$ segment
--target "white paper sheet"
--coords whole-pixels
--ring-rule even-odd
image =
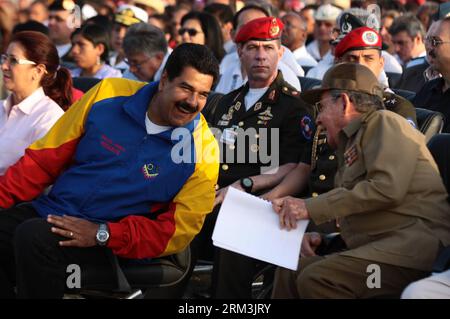
[[[304,233],[309,222],[305,220],[298,222],[297,228],[289,231],[280,228],[278,215],[274,211],[271,203],[255,196],[249,194],[230,187],[220,209],[212,237],[214,245],[229,250],[254,258],[286,268],[296,270],[300,253],[300,248]]]

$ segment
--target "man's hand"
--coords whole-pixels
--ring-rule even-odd
[[[214,203],[214,207],[217,205],[222,203],[230,186],[237,189],[245,192],[245,190],[241,187],[240,180],[238,180],[229,186],[224,188],[222,188],[216,191],[216,195]]]
[[[297,226],[297,221],[304,219],[309,219],[309,214],[306,208],[304,200],[296,198],[289,196],[283,198],[277,199],[272,201],[273,208],[279,216],[280,224],[281,228],[285,228],[288,230],[295,229]]]
[[[305,233],[302,241],[301,248],[301,257],[305,257],[316,256],[315,252],[318,247],[321,243],[322,239],[319,233],[315,232],[310,232],[312,233]]]
[[[91,247],[96,246],[96,235],[99,225],[95,223],[82,219],[74,217],[63,215],[65,216],[48,215],[47,220],[49,223],[58,227],[52,227],[51,230],[54,233],[70,239],[68,240],[58,242],[61,246],[82,247]]]

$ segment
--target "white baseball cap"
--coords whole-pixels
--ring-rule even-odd
[[[315,17],[314,15],[315,20],[322,21],[336,21],[337,17],[338,17],[342,10],[330,4],[327,4],[320,6],[315,13]]]

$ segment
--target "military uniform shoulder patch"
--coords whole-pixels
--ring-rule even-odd
[[[306,140],[311,140],[312,136],[313,136],[314,126],[314,122],[310,116],[306,115],[304,116],[303,116],[300,122],[301,130],[301,132],[303,136]]]

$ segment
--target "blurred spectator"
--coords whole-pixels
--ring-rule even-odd
[[[171,32],[172,36],[169,45],[172,48],[174,48],[183,41],[179,34],[179,30],[181,26],[181,21],[182,17],[190,11],[190,7],[189,7],[185,5],[178,5],[173,11],[171,20],[172,30]]]
[[[170,54],[164,33],[158,28],[154,26],[142,23],[131,25],[128,30],[123,43],[123,47],[126,57],[126,61],[130,68],[124,73],[124,77],[127,78],[134,79],[146,82],[155,81],[159,80],[160,78],[166,62]]]
[[[439,7],[440,6],[436,3],[432,2],[427,2],[418,8],[417,15],[418,20],[419,19],[423,26],[425,31],[427,31],[432,22],[433,17],[435,16],[438,11]]]
[[[307,5],[301,10],[300,15],[305,21],[307,26],[307,37],[306,44],[308,44],[314,40],[314,32],[315,18],[314,20],[315,11],[317,10],[317,6],[315,5]]]
[[[400,63],[406,68],[412,66],[420,64],[425,62],[425,57],[426,53],[423,41],[425,36],[425,31],[420,21],[416,17],[407,15],[397,18],[389,29],[389,33],[391,34],[393,43]]]
[[[128,27],[136,23],[142,22],[147,23],[148,21],[148,16],[146,12],[140,8],[134,6],[128,5],[123,5],[118,8],[114,18],[114,23],[112,33],[112,39],[111,43],[114,50],[109,59],[110,65],[124,72],[128,67],[124,61],[124,53],[122,47],[122,43],[126,33]]]
[[[315,40],[306,47],[310,55],[318,61],[320,61],[330,50],[330,42],[332,39],[332,32],[336,25],[336,20],[341,12],[341,10],[329,4],[319,7],[315,14],[315,21],[314,36]]]
[[[11,93],[6,100],[0,101],[0,146],[2,150],[0,154],[0,174],[3,174],[8,167],[13,164],[24,154],[24,150],[32,143],[47,133],[47,132],[64,112],[71,102],[71,89],[72,81],[68,70],[59,66],[59,59],[56,48],[49,38],[41,33],[32,31],[18,32],[13,36],[6,52],[1,57],[1,67],[3,74],[4,85]]]
[[[18,17],[17,16],[17,9],[15,5],[12,1],[8,0],[0,0],[0,41],[1,39],[0,46],[0,52],[2,53],[5,51],[11,37],[14,26],[17,22]]]
[[[132,4],[146,11],[149,16],[156,14],[164,14],[165,9],[165,5],[163,1],[161,0],[132,0]]]
[[[224,42],[223,46],[226,54],[236,49],[235,48],[231,33],[233,29],[233,12],[230,6],[218,3],[214,3],[209,5],[204,8],[204,12],[210,13],[216,17],[220,25],[222,32],[223,42]]]
[[[164,34],[167,42],[169,42],[171,35],[171,27],[169,23],[168,17],[164,14],[154,14],[156,15],[149,16],[148,23],[149,24],[155,26],[161,30]]]
[[[70,36],[77,26],[73,23],[68,23],[73,18],[72,14],[72,10],[75,3],[70,0],[65,1],[61,0],[55,0],[49,7],[49,20],[48,25],[50,38],[56,46],[61,62],[68,66],[72,67],[73,60],[71,56],[70,57],[71,41]]]
[[[395,19],[399,17],[400,13],[394,10],[390,10],[382,14],[381,28],[381,32],[380,32],[383,39],[383,44],[384,42],[387,46],[386,51],[390,53],[391,55],[395,54],[395,48],[393,43],[391,34],[388,31],[389,29],[392,25]]]
[[[78,67],[70,71],[73,77],[92,77],[102,79],[112,77],[122,77],[122,73],[118,70],[106,64],[109,54],[109,39],[108,32],[103,27],[93,24],[91,25],[86,25],[81,28],[76,30],[72,35],[72,55],[77,66]]]
[[[41,23],[47,26],[48,25],[49,13],[47,3],[45,0],[36,0],[30,5],[29,10],[29,14],[28,16],[29,20],[33,20]]]
[[[296,59],[297,63],[303,67],[309,67],[317,65],[317,61],[307,52],[305,45],[307,34],[306,22],[296,13],[288,13],[282,17],[282,21],[285,27],[284,28],[281,39],[283,45],[289,48],[293,53]]]
[[[211,50],[218,61],[221,61],[225,54],[223,43],[222,33],[217,19],[209,13],[192,11],[182,17],[181,24],[182,26],[179,30],[179,34],[182,38],[182,43],[193,43],[205,45]]]

